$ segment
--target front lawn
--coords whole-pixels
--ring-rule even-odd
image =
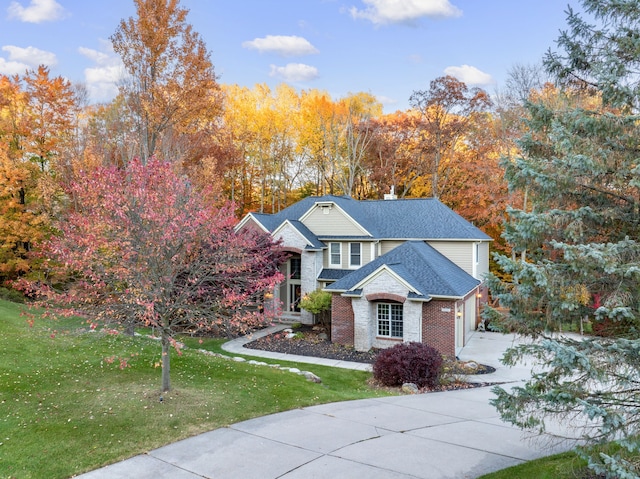
[[[0,300],[0,478],[65,478],[127,458],[193,435],[254,417],[314,404],[371,397],[389,393],[366,386],[371,373],[292,363],[286,365],[311,371],[322,378],[322,384],[313,383],[298,375],[268,367],[236,362],[204,355],[191,348],[178,355],[172,352],[172,391],[160,398],[160,344],[149,339],[85,332],[83,323],[76,319],[68,319],[61,322],[39,319],[30,327],[26,318],[20,315],[21,305]],[[208,340],[198,347],[216,350],[222,341]]]

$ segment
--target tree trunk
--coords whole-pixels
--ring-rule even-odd
[[[166,392],[170,390],[170,351],[171,345],[168,336],[163,332],[161,341],[162,345],[162,392]]]

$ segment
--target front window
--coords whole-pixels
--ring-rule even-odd
[[[330,242],[330,265],[332,266],[336,266],[340,267],[341,265],[341,244],[332,242],[331,244]]]
[[[377,335],[382,336],[396,338],[403,338],[403,305],[396,303],[377,303]]]
[[[350,266],[360,266],[361,264],[361,243],[350,243]]]

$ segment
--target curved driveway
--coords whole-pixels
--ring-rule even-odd
[[[463,390],[360,400],[313,406],[249,420],[183,440],[116,464],[79,476],[84,479],[116,479],[120,478],[161,479],[192,479],[201,478],[224,479],[280,479],[345,478],[406,479],[471,478],[532,459],[568,449],[568,444],[552,444],[547,437],[527,438],[518,430],[502,422],[489,402],[493,395],[487,386]],[[458,357],[462,359],[471,359],[497,367],[497,372],[479,379],[506,382],[505,387],[526,379],[530,373],[526,367],[505,369],[498,361],[502,353],[514,340],[513,336],[476,332]]]

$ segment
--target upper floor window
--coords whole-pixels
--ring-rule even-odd
[[[480,261],[480,245],[479,243],[475,243],[475,252],[474,250],[475,258],[475,262],[477,265]]]
[[[336,266],[340,267],[341,265],[341,245],[342,244],[333,242],[331,243],[330,244],[330,265],[332,266]]]
[[[349,259],[350,257],[349,266],[361,266],[361,243],[349,243],[350,250],[350,254]]]

